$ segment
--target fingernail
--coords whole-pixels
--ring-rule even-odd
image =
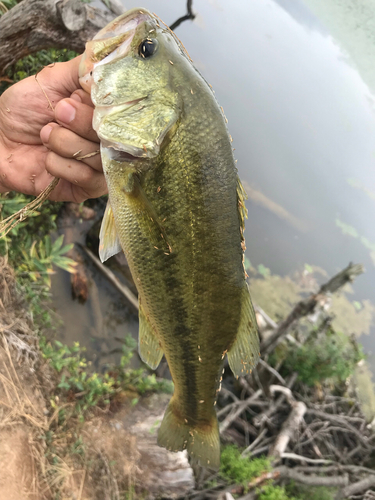
[[[82,101],[82,100],[78,94],[74,93],[73,93],[70,98],[76,101],[81,103]]]
[[[52,130],[52,128],[50,125],[46,125],[46,126],[42,128],[40,133],[40,137],[43,143],[47,144]]]
[[[56,120],[63,123],[68,124],[75,118],[76,110],[74,107],[67,102],[63,100],[57,104],[55,111],[55,114]]]

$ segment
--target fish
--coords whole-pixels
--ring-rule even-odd
[[[247,215],[245,204],[246,195],[238,176],[225,117],[215,98],[213,90],[197,70],[179,39],[156,15],[141,8],[130,10],[110,23],[88,42],[79,69],[80,85],[90,93],[94,106],[93,127],[99,136],[102,161],[109,197],[100,232],[99,254],[102,262],[123,249],[138,292],[139,302],[139,352],[141,359],[155,370],[165,354],[175,388],[158,432],[158,444],[172,451],[187,450],[190,460],[200,466],[216,469],[220,466],[220,436],[215,407],[226,355],[230,368],[236,377],[245,376],[255,367],[259,357],[258,329],[244,269],[244,221]]]

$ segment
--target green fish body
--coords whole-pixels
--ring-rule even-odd
[[[220,467],[220,442],[215,406],[225,355],[235,376],[246,375],[255,366],[259,355],[257,326],[243,267],[244,242],[245,194],[238,178],[224,116],[209,86],[194,67],[176,37],[153,15],[144,9],[134,9],[116,19],[88,43],[80,69],[81,83],[91,94],[95,107],[94,126],[101,141],[101,155],[109,192],[109,202],[102,224],[100,253],[103,260],[123,249],[139,293],[139,354],[151,368],[156,368],[165,353],[175,388],[159,431],[158,444],[174,451],[186,449],[191,457],[203,466]]]

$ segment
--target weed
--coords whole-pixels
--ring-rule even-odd
[[[82,354],[84,350],[76,341],[72,348],[57,341],[52,344],[43,337],[39,341],[43,357],[48,360],[52,367],[57,373],[59,377],[57,387],[59,395],[75,403],[75,413],[79,416],[83,416],[86,411],[95,406],[105,406],[109,404],[112,396],[123,389],[132,390],[142,395],[148,392],[171,392],[173,385],[169,382],[164,380],[158,381],[154,374],[147,374],[144,368],[133,370],[128,367],[136,344],[133,338],[128,336],[125,341],[123,353],[119,367],[112,367],[110,371],[103,374],[95,373],[90,373],[88,363]],[[58,404],[52,400],[51,405],[56,411]],[[132,405],[137,404],[139,398],[133,398]],[[63,413],[59,413],[63,420]]]
[[[344,382],[354,371],[356,365],[364,356],[361,346],[353,345],[352,339],[331,329],[323,335],[317,336],[311,335],[302,347],[289,349],[284,363],[284,369],[289,373],[292,371],[297,371],[300,380],[307,385],[312,386],[325,380],[329,380],[339,384]]]
[[[271,484],[267,484],[257,490],[258,500],[300,500],[293,496],[289,496],[286,491],[284,487],[276,486]]]
[[[292,481],[285,487],[286,492],[290,495],[295,495],[291,498],[295,498],[295,500],[304,500],[308,498],[310,500],[334,500],[338,489],[333,488],[321,487],[310,487],[298,484]],[[263,500],[271,500],[267,498]]]
[[[263,473],[271,470],[270,460],[264,457],[251,459],[242,457],[239,449],[235,446],[226,446],[222,451],[220,471],[219,473],[222,478],[229,482],[233,482],[237,484],[242,484],[245,486],[253,479],[259,476]]]

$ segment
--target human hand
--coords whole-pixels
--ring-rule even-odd
[[[10,87],[0,98],[0,192],[14,190],[27,194],[37,195],[48,186],[55,176],[61,179],[50,196],[51,200],[81,202],[88,198],[94,198],[106,193],[107,189],[101,165],[100,154],[86,156],[99,150],[99,140],[92,126],[93,109],[90,96],[80,88],[78,80],[79,56],[71,61],[64,63],[57,63],[42,70],[37,76],[38,81],[32,76]],[[46,95],[55,109],[50,108]],[[82,161],[75,159],[86,155]]]

